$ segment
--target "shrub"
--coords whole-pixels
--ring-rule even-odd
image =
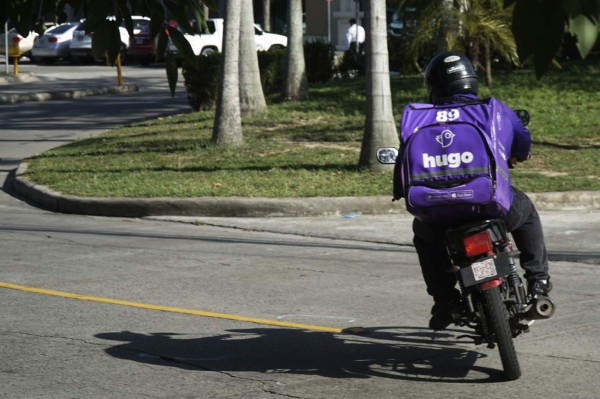
[[[194,68],[184,61],[182,71],[188,102],[193,109],[197,111],[211,109],[215,106],[218,87],[220,53],[213,53],[207,56],[198,56],[198,68]],[[305,58],[308,82],[325,82],[331,80],[335,72],[334,63],[335,49],[331,44],[317,41],[305,44]],[[280,93],[285,73],[285,65],[286,49],[272,49],[268,51],[261,51],[257,53],[263,91],[265,95]]]
[[[205,56],[198,56],[198,68],[194,68],[184,61],[182,71],[185,86],[187,93],[188,104],[196,111],[212,109],[216,103],[219,80],[219,66],[221,57],[220,53],[216,52]]]
[[[286,49],[272,49],[268,51],[258,51],[258,60],[263,90],[265,95],[272,94],[280,92],[283,82],[283,78],[285,71],[285,63]]]
[[[219,66],[221,57],[221,53],[216,52],[206,56],[198,56],[198,68],[194,68],[184,61],[182,71],[188,102],[195,111],[211,109],[215,107],[218,92],[219,78]],[[285,56],[285,49],[274,49],[267,51],[258,51],[258,58],[262,86],[265,94],[269,94],[278,93],[281,89],[284,74]]]
[[[366,59],[364,50],[364,46],[359,46],[358,51],[355,43],[352,43],[349,49],[345,51],[340,64],[337,69],[339,74],[342,78],[352,78],[358,76],[364,76],[365,74]]]
[[[398,37],[393,37],[388,39],[389,69],[392,71],[397,72],[403,75],[415,73],[419,71],[413,58],[409,55],[408,46],[408,40],[403,36]]]
[[[334,74],[334,65],[335,47],[329,43],[317,40],[311,42],[305,43],[304,50],[307,78],[310,83],[323,83],[331,80]]]

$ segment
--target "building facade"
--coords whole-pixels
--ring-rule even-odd
[[[357,20],[359,25],[364,25],[364,12],[361,0],[305,0],[305,40],[319,40],[332,43],[338,51],[343,51],[347,49],[346,37],[346,33],[349,26],[348,22],[352,17]]]

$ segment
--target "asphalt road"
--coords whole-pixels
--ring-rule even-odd
[[[498,352],[459,339],[460,330],[432,333],[425,328],[430,307],[410,241],[409,218],[401,215],[364,217],[237,219],[194,218],[186,220],[169,218],[135,219],[56,214],[39,209],[16,198],[7,185],[0,195],[0,321],[0,397],[13,398],[337,398],[524,397],[597,398],[600,391],[600,348],[596,334],[600,323],[600,270],[597,265],[599,218],[597,212],[543,212],[548,248],[554,255],[571,250],[591,259],[555,259],[551,266],[558,312],[552,319],[535,323],[531,332],[515,340],[524,377],[511,383],[502,382]],[[0,106],[0,153],[4,180],[21,158],[163,110],[165,101],[145,91],[142,80],[139,93],[64,101]],[[339,331],[349,326],[367,327],[368,335],[347,335]],[[188,110],[182,98],[172,111]],[[123,109],[142,101],[139,111]]]
[[[24,158],[36,153],[83,138],[89,137],[112,128],[126,124],[165,115],[190,111],[183,86],[179,86],[174,99],[170,97],[164,70],[158,66],[150,68],[125,67],[123,73],[125,84],[136,84],[140,91],[119,95],[113,95],[82,97],[76,100],[57,100],[42,102],[31,102],[0,105],[0,138],[2,144],[1,163],[6,171]],[[117,86],[116,69],[100,65],[86,66],[72,66],[59,64],[54,66],[40,66],[33,64],[24,64],[20,66],[21,75],[30,75],[37,80],[19,85],[0,85],[0,93],[7,93],[58,90],[104,86]]]

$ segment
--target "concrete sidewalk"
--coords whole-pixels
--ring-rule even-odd
[[[410,214],[363,215],[353,213],[349,214],[313,217],[277,217],[267,218],[241,217],[163,216],[153,216],[148,219],[230,228],[240,230],[255,231],[323,238],[399,245],[403,247],[412,248],[413,244],[412,222],[413,218]],[[577,262],[591,264],[600,264],[600,242],[597,238],[600,227],[600,212],[576,211],[563,212],[551,211],[540,211],[546,244],[549,252],[549,259],[554,262],[559,261]]]
[[[43,75],[40,76],[25,72],[18,75],[10,74],[8,75],[4,74],[0,75],[0,104],[10,104],[26,102],[44,101],[58,99],[73,99],[87,96],[111,94],[120,94],[138,91],[138,86],[135,84],[126,84],[118,85],[117,79],[112,76],[98,76],[91,79],[69,79],[61,76]]]

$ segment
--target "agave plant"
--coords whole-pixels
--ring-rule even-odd
[[[431,0],[424,2],[419,2],[420,11],[420,22],[411,33],[409,51],[416,63],[424,57],[429,57],[432,52],[450,50],[465,53],[472,59],[475,67],[479,70],[485,71],[486,85],[492,85],[492,57],[498,57],[514,65],[518,65],[518,59],[515,41],[511,29],[512,7],[506,9],[503,5],[503,0],[461,0],[457,1],[439,0]],[[407,1],[404,6],[417,6]]]
[[[461,50],[470,55],[476,67],[485,71],[485,82],[488,87],[492,84],[492,56],[496,56],[514,65],[518,65],[518,58],[515,41],[511,30],[510,23],[513,9],[503,7],[502,0],[463,0],[458,8],[453,9],[454,18],[459,28],[452,30],[446,34],[456,36],[454,43],[455,49]],[[481,64],[482,54],[485,62]]]

